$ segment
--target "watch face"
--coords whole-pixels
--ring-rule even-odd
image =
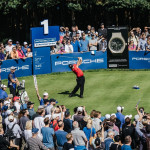
[[[124,46],[124,44],[122,40],[123,39],[117,38],[115,38],[111,40],[110,43],[110,47],[113,51],[117,51],[116,52],[121,50]]]

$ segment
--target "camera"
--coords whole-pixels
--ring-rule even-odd
[[[25,88],[25,80],[21,80],[23,81],[19,83],[21,84],[17,87],[18,91],[20,90],[24,90]]]

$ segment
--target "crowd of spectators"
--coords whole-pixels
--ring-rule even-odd
[[[132,119],[132,115],[124,115],[123,111],[125,108],[121,106],[117,106],[116,112],[112,112],[112,114],[104,114],[98,110],[93,109],[89,114],[84,106],[75,107],[72,116],[71,115],[72,110],[67,109],[64,105],[60,105],[54,98],[49,99],[49,94],[46,92],[43,93],[43,97],[40,97],[37,88],[37,96],[39,100],[39,105],[37,110],[35,111],[33,102],[29,101],[29,98],[26,94],[24,98],[20,98],[19,96],[13,96],[6,93],[7,85],[2,85],[0,91],[0,109],[1,107],[0,116],[0,149],[5,150],[13,148],[13,149],[30,150],[87,150],[133,150],[131,149],[149,150],[150,142],[150,114],[145,112],[143,107],[138,108],[138,106],[136,106],[137,115]]]
[[[96,32],[95,28],[90,25],[87,26],[87,30],[83,31],[79,30],[77,25],[71,27],[70,31],[68,27],[60,27],[60,33],[59,31],[60,40],[56,42],[56,45],[52,45],[50,48],[50,54],[60,54],[67,53],[82,52],[80,53],[91,51],[100,51],[105,52],[107,49],[107,28],[105,28],[104,23],[101,23],[100,27]],[[16,44],[13,44],[11,39],[9,39],[7,44],[5,47],[3,43],[0,43],[0,59],[1,61],[9,59],[24,59],[28,57],[32,57],[32,52],[31,45],[26,42],[23,43],[23,46],[20,45],[19,41],[16,42]],[[150,51],[150,35],[149,31],[150,27],[144,27],[144,28],[143,32],[138,26],[137,28],[133,28],[129,33],[128,40],[128,50],[131,51]]]

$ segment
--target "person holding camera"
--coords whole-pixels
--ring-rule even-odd
[[[13,97],[17,96],[16,95],[16,88],[18,84],[19,86],[19,82],[17,78],[16,77],[15,73],[16,67],[12,66],[10,69],[10,73],[8,75],[8,86],[10,90],[10,94],[13,94]]]

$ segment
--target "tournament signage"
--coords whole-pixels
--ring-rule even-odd
[[[128,51],[128,32],[126,27],[109,27],[107,33],[108,42],[107,53],[107,58],[108,68],[129,68]]]
[[[45,20],[41,22],[41,25],[43,25],[43,27],[39,27],[31,28],[31,39],[32,43],[33,57],[33,74],[35,75],[40,74],[44,74],[51,73],[51,68],[50,51],[50,46],[55,45],[56,45],[56,41],[60,40],[59,39],[59,26],[48,26],[48,20]]]

